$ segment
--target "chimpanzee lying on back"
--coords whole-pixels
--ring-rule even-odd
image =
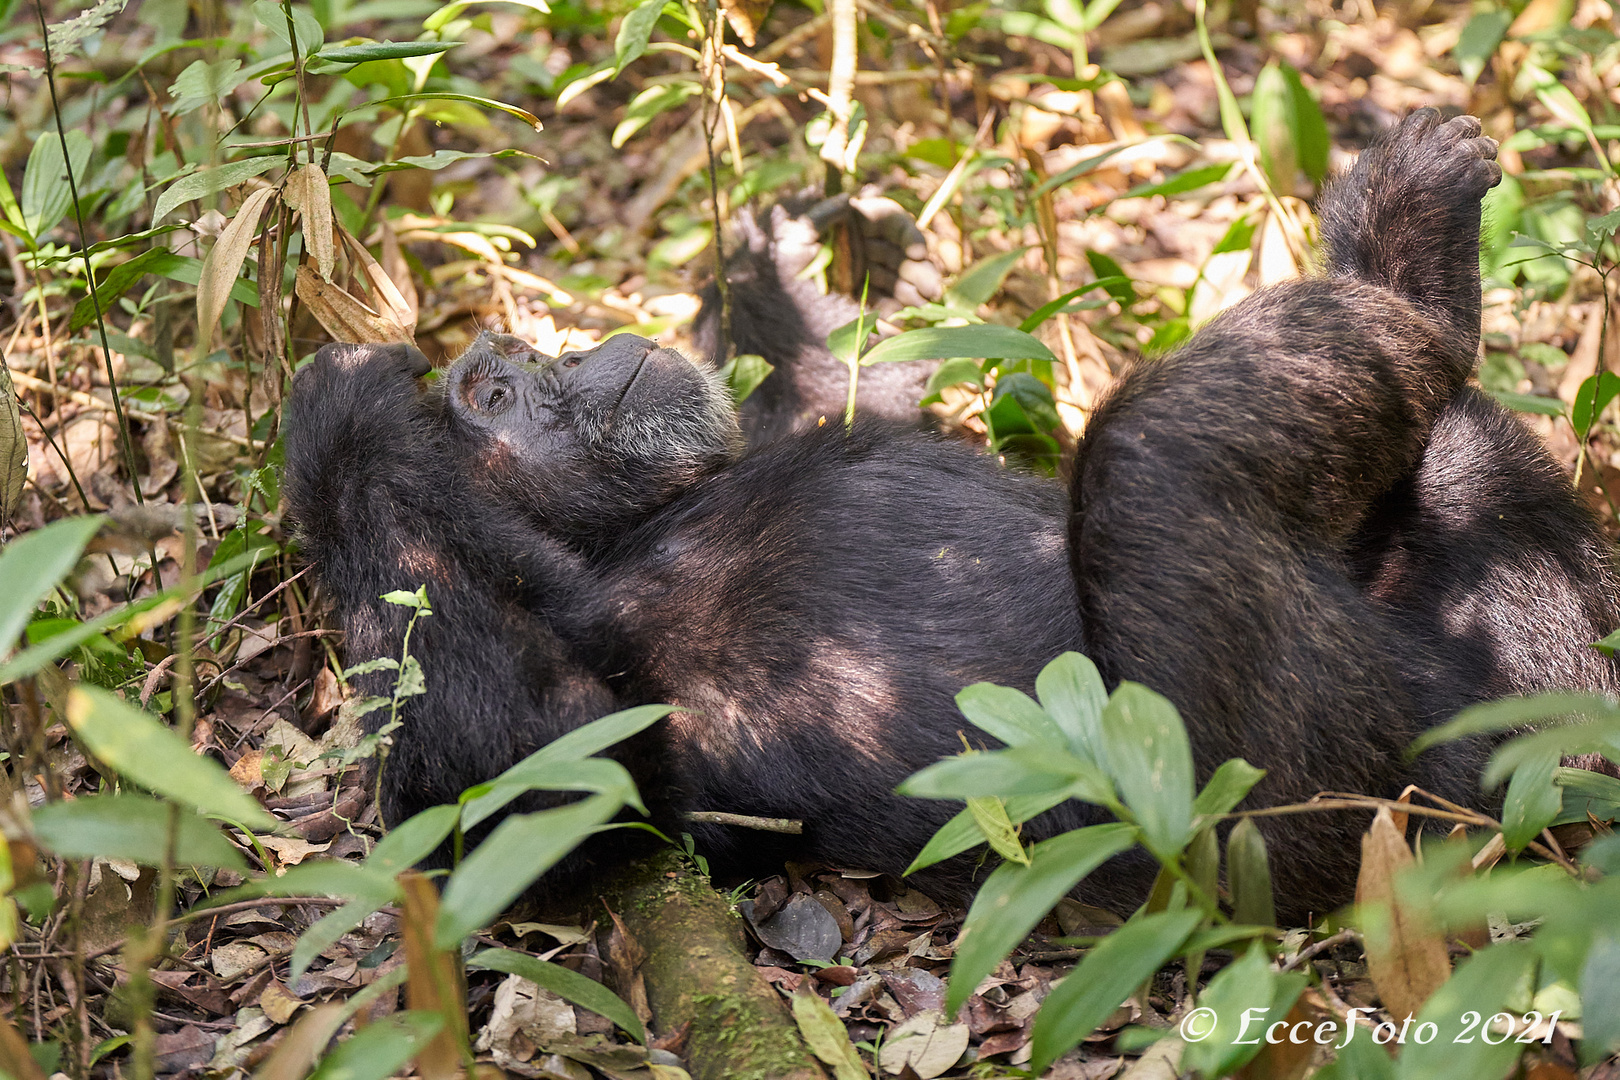
[[[1029,689],[1042,665],[1067,648],[1088,653],[1110,683],[1129,677],[1162,691],[1182,709],[1203,774],[1236,755],[1268,770],[1254,801],[1303,800],[1324,787],[1393,796],[1408,782],[1474,805],[1484,746],[1451,744],[1405,764],[1401,753],[1418,733],[1474,701],[1552,687],[1614,690],[1616,669],[1586,644],[1620,623],[1606,547],[1557,467],[1513,417],[1465,385],[1478,345],[1480,197],[1501,175],[1477,121],[1421,111],[1387,134],[1321,202],[1328,275],[1264,290],[1209,323],[1178,353],[1134,367],[1090,422],[1068,503],[1057,485],[1008,472],[971,448],[899,426],[832,424],[742,453],[735,413],[717,380],[673,352],[629,335],[554,360],[511,338],[485,334],[427,395],[416,384],[427,365],[407,347],[327,346],[297,378],[289,427],[288,503],[344,625],[350,659],[397,654],[405,616],[378,595],[424,583],[436,609],[411,642],[427,673],[427,693],[408,704],[384,778],[385,814],[395,821],[490,777],[563,732],[620,706],[665,701],[685,708],[620,752],[660,816],[695,809],[802,819],[802,839],[695,826],[699,846],[720,864],[766,866],[786,855],[898,872],[957,806],[895,796],[899,780],[961,747],[954,693],[980,679]],[[1364,821],[1350,814],[1267,820],[1281,910],[1291,918],[1347,899]],[[1125,857],[1096,872],[1081,889],[1091,901],[1127,909],[1142,899],[1152,867]],[[1035,838],[1099,820],[1101,810],[1070,802],[1028,825]],[[969,866],[959,859],[922,884],[944,895],[969,889]],[[778,284],[759,275],[740,287],[762,290],[737,311],[760,310]],[[783,363],[802,343],[783,338],[768,357]]]

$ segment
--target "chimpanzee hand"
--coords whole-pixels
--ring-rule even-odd
[[[805,198],[785,200],[771,211],[771,230],[781,272],[798,273],[814,259],[822,243],[839,231],[848,248],[847,274],[849,291],[858,297],[866,281],[870,282],[869,304],[881,310],[894,310],[901,306],[918,306],[939,298],[943,291],[940,271],[929,259],[926,240],[908,212],[894,200],[875,195],[853,197],[842,195],[815,201]]]

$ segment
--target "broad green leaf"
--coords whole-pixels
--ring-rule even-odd
[[[1579,438],[1584,439],[1597,419],[1601,417],[1606,407],[1620,392],[1620,375],[1607,371],[1586,378],[1577,390],[1571,410],[1571,422]]]
[[[206,198],[228,188],[236,186],[285,162],[285,156],[264,156],[235,161],[189,173],[172,183],[157,200],[152,218],[154,222],[160,221],[183,203]]]
[[[1495,1033],[1491,1037],[1502,1041],[1493,1046],[1479,1029],[1477,1018],[1488,1018],[1515,1002],[1528,999],[1532,990],[1537,955],[1527,942],[1502,942],[1481,950],[1458,966],[1450,979],[1429,997],[1416,1019],[1415,1030],[1432,1023],[1438,1031],[1427,1043],[1408,1037],[1394,1068],[1396,1080],[1449,1080],[1458,1076],[1486,1080],[1505,1076],[1525,1047]],[[1471,1016],[1477,1019],[1470,1036],[1463,1034]]]
[[[828,334],[826,340],[827,347],[834,357],[842,363],[849,364],[855,361],[864,348],[878,320],[877,312],[862,312],[857,318],[835,329]]]
[[[1086,253],[1087,261],[1099,282],[1111,296],[1125,308],[1129,308],[1136,298],[1134,289],[1120,264],[1115,259],[1102,252],[1089,249]]]
[[[502,781],[469,789],[478,793],[467,800],[469,804],[462,817],[462,829],[470,830],[510,801],[532,790],[593,792],[609,795],[642,812],[646,813],[630,773],[619,762],[604,758],[587,758],[576,761],[558,761],[530,766],[518,782]]]
[[[214,894],[203,906],[208,907],[259,897],[311,896],[333,897],[357,900],[379,907],[394,900],[398,891],[394,879],[369,867],[342,860],[329,859],[307,861],[289,868],[277,875],[257,878],[237,887]]]
[[[1276,922],[1273,887],[1265,841],[1252,819],[1245,818],[1236,825],[1228,836],[1226,851],[1227,874],[1232,900],[1234,922],[1250,926],[1273,926]]]
[[[1003,862],[984,882],[968,911],[952,964],[945,1013],[953,1016],[981,982],[1031,931],[1042,918],[1088,874],[1110,858],[1134,846],[1136,829],[1122,823],[1108,823],[1071,831],[1031,846],[1029,866]],[[1175,942],[1179,943],[1193,927],[1191,923]],[[1092,1029],[1088,1027],[1076,1036],[1076,1041]]]
[[[1179,1067],[1211,1077],[1225,1077],[1254,1057],[1266,1044],[1267,1026],[1284,1019],[1305,986],[1305,977],[1298,973],[1275,973],[1262,948],[1254,945],[1242,957],[1219,972],[1199,995],[1198,1005],[1213,1010],[1216,1020],[1208,1037],[1188,1043]]]
[[[1503,841],[1510,853],[1520,851],[1557,817],[1562,807],[1562,788],[1554,782],[1554,773],[1559,764],[1560,755],[1552,751],[1527,761],[1515,770],[1509,783],[1501,815]]]
[[[469,968],[499,971],[520,976],[572,1003],[611,1020],[639,1042],[646,1043],[645,1029],[627,1003],[599,982],[561,966],[532,956],[504,949],[485,949],[468,958],[467,964]]]
[[[341,940],[343,936],[358,927],[380,907],[368,901],[352,901],[324,916],[306,929],[299,937],[289,958],[289,980],[296,983],[320,954]]]
[[[667,0],[643,0],[624,17],[615,40],[615,61],[612,74],[615,78],[630,64],[646,52],[652,31],[663,12]]]
[[[1072,751],[1079,756],[1094,760],[1101,743],[1101,714],[1107,703],[1106,688],[1093,662],[1082,654],[1073,651],[1063,653],[1046,665],[1037,677],[1036,689],[1041,705],[1051,719],[1062,731]]]
[[[0,600],[0,656],[5,655],[18,640],[36,608],[75,566],[85,546],[105,521],[101,515],[66,518],[17,537],[0,550]]]
[[[168,89],[173,100],[168,111],[175,116],[183,115],[210,102],[221,101],[245,80],[240,59],[228,58],[211,63],[201,59],[195,60],[180,73]]]
[[[1174,175],[1161,182],[1139,185],[1128,190],[1121,198],[1132,198],[1180,194],[1222,181],[1234,167],[1231,163],[1217,163],[1189,169]]]
[[[609,714],[559,737],[504,772],[487,785],[487,791],[466,799],[462,813],[463,823],[482,821],[528,789],[531,776],[547,777],[554,763],[581,761],[644,730],[676,710],[672,705],[643,705]]]
[[[69,859],[96,858],[121,859],[155,867],[164,863],[170,840],[171,804],[146,796],[132,793],[94,796],[43,805],[33,812],[34,832],[55,855]],[[214,866],[246,873],[246,860],[214,824],[183,808],[177,816],[173,855],[175,866]]]
[[[1190,746],[1179,714],[1166,698],[1137,683],[1121,682],[1102,713],[1103,746],[1098,762],[1113,779],[1122,799],[1141,826],[1144,844],[1161,859],[1176,857],[1191,837],[1194,775]]]
[[[1488,391],[1491,397],[1506,408],[1514,411],[1551,416],[1562,416],[1565,412],[1565,405],[1560,399],[1536,395],[1504,391]]]
[[[278,822],[233,781],[221,765],[194,752],[180,735],[152,715],[99,688],[81,684],[70,692],[66,710],[67,722],[86,749],[95,757],[135,783],[204,814],[214,815],[265,831],[276,829]]]
[[[1140,917],[1104,938],[1049,994],[1037,1015],[1032,1037],[1031,1071],[1039,1076],[1058,1058],[1077,1045],[1117,1008],[1131,992],[1171,958],[1204,916],[1200,909],[1156,913]]]
[[[377,844],[365,861],[366,868],[393,877],[412,867],[435,851],[451,833],[457,823],[459,806],[446,804],[422,811],[391,829]]]
[[[701,88],[696,82],[680,82],[669,84],[658,84],[644,90],[631,100],[626,109],[624,119],[615,127],[610,141],[613,148],[619,149],[634,135],[659,115],[678,106],[691,97],[701,92]]]
[[[1465,25],[1452,51],[1465,83],[1474,84],[1501,42],[1514,16],[1513,11],[1506,6],[1477,12]]]
[[[970,811],[965,808],[938,830],[904,872],[908,875],[961,853],[984,843],[986,839]],[[1002,801],[1009,818],[1015,823],[1022,823],[1069,799],[1067,790],[1032,795],[1028,794],[1006,797]]]
[[[1585,724],[1568,724],[1553,727],[1518,738],[1498,748],[1493,754],[1482,778],[1482,786],[1487,789],[1493,788],[1507,779],[1522,766],[1545,755],[1565,757],[1597,753],[1613,760],[1620,759],[1620,719],[1609,719]]]
[[[1576,821],[1585,822],[1589,813],[1601,821],[1620,820],[1620,780],[1591,770],[1561,767],[1554,770],[1554,782],[1563,789],[1562,810],[1550,824],[1556,825]]]
[[[967,799],[967,809],[974,822],[992,851],[1006,860],[1022,865],[1029,864],[1029,857],[1019,839],[1017,830],[1008,813],[1004,800],[999,797],[990,796]]]
[[[21,651],[0,666],[0,685],[34,674],[85,643],[114,628],[142,625],[144,621],[152,619],[155,611],[173,603],[184,594],[183,586],[178,585],[120,608],[116,608],[94,619],[52,636]],[[246,565],[245,557],[215,571],[204,572],[196,586],[204,587]]]
[[[971,385],[975,392],[983,392],[984,369],[979,361],[967,358],[954,358],[945,361],[934,371],[925,387],[925,395],[920,404],[927,405],[942,400],[940,392],[945,387],[963,384]]]
[[[1041,706],[1019,690],[986,682],[968,685],[956,695],[956,704],[965,717],[976,726],[1009,746],[1046,743],[1061,746],[1065,741],[1064,734]]]
[[[1265,774],[1265,770],[1254,767],[1242,759],[1229,759],[1220,766],[1194,801],[1194,812],[1199,818],[1223,815],[1231,811]]]
[[[1415,755],[1432,746],[1473,735],[1505,731],[1529,725],[1562,724],[1577,723],[1584,719],[1620,719],[1620,708],[1600,695],[1556,692],[1529,696],[1508,698],[1469,707],[1458,714],[1453,720],[1427,731],[1412,744],[1410,753]]]
[[[87,179],[86,173],[92,149],[89,137],[82,131],[76,129],[65,132],[69,158],[64,162],[61,139],[55,130],[44,131],[36,139],[25,169],[20,196],[21,224],[36,244],[66,216],[72,205],[72,193],[68,180],[69,165],[76,181],[82,185]]]
[[[1329,137],[1320,109],[1295,68],[1275,59],[1264,67],[1256,80],[1252,102],[1251,129],[1260,153],[1261,162],[1275,190],[1283,194],[1292,194],[1298,172],[1303,172],[1314,181],[1320,181],[1327,174]]]
[[[1016,402],[1020,414],[1034,432],[1042,433],[1052,431],[1062,425],[1051,390],[1036,377],[1026,372],[1016,371],[999,375],[994,389],[990,411],[993,415],[997,438],[1013,433],[1003,424],[998,407],[1010,402]]]
[[[913,360],[943,360],[960,357],[1009,360],[1029,359],[1055,362],[1056,358],[1047,347],[1030,335],[1010,327],[991,324],[976,324],[956,327],[929,327],[905,332],[880,342],[861,358],[862,365]]]
[[[605,795],[595,795],[561,808],[507,817],[453,872],[447,882],[435,931],[436,945],[447,950],[456,948],[464,937],[489,923],[552,866],[621,809],[622,801]]]
[[[290,10],[293,32],[296,36],[296,51],[299,57],[306,58],[321,49],[324,39],[324,31],[309,6],[301,4],[290,4],[287,11],[275,0],[257,0],[251,6],[256,18],[281,44],[284,49],[292,49],[292,44],[289,37],[288,14]],[[154,220],[162,216],[155,215]]]
[[[1336,1058],[1315,1075],[1314,1080],[1393,1080],[1394,1066],[1388,1053],[1374,1042],[1370,1032],[1358,1028],[1347,1045],[1335,1050]],[[1344,1027],[1335,1027],[1334,1046],[1338,1047],[1343,1040]]]
[[[1001,286],[1007,275],[1022,257],[1028,247],[1021,247],[981,259],[966,269],[945,292],[945,303],[963,308],[971,312],[990,299]]]
[[[1246,250],[1250,248],[1257,225],[1251,216],[1245,215],[1235,219],[1212,250],[1211,255]]]
[[[1595,939],[1588,954],[1581,978],[1582,1023],[1584,1038],[1581,1045],[1582,1063],[1590,1064],[1620,1050],[1620,929],[1611,921],[1605,932]]]
[[[368,1025],[324,1055],[309,1080],[385,1080],[397,1072],[426,1047],[443,1026],[445,1020],[437,1013],[418,1010],[393,1014]]]
[[[739,405],[746,400],[771,373],[775,368],[761,356],[754,354],[741,354],[734,357],[718,372],[730,390],[735,403]]]
[[[1078,781],[1093,778],[1104,786],[1108,783],[1091,763],[1053,749],[1022,748],[990,751],[972,751],[947,758],[908,777],[897,789],[902,794],[913,797],[944,799],[963,799],[987,796],[1009,797],[1067,790]]]
[[[162,247],[151,249],[126,262],[117,265],[97,285],[97,293],[103,313],[113,308],[117,300],[145,275],[150,274],[195,285],[200,283],[203,260],[182,256]],[[87,295],[75,304],[69,326],[75,331],[93,322],[95,318],[95,298]],[[232,286],[229,298],[256,308],[259,304],[256,283],[239,279]]]

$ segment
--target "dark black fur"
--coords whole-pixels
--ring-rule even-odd
[[[837,423],[741,454],[735,418],[714,379],[650,342],[624,337],[553,362],[512,339],[486,336],[445,376],[442,396],[421,396],[407,350],[328,346],[297,379],[289,430],[288,502],[347,630],[350,659],[396,653],[405,617],[376,596],[425,583],[437,609],[412,642],[427,672],[428,694],[409,705],[383,785],[390,820],[454,797],[554,737],[611,708],[661,700],[687,708],[621,752],[660,815],[696,808],[802,819],[807,833],[789,841],[712,825],[691,830],[719,864],[758,868],[785,854],[898,872],[957,806],[894,796],[899,780],[960,747],[956,690],[982,679],[1029,689],[1043,664],[1065,648],[1089,653],[1109,680],[1136,679],[1164,692],[1183,710],[1203,772],[1236,755],[1270,770],[1253,798],[1269,804],[1333,788],[1394,795],[1409,781],[1476,805],[1480,746],[1445,746],[1406,766],[1401,753],[1416,733],[1473,701],[1555,685],[1614,690],[1615,669],[1585,644],[1616,626],[1615,588],[1601,539],[1548,457],[1510,416],[1464,386],[1478,343],[1478,201],[1497,173],[1476,121],[1409,117],[1322,200],[1331,276],[1265,290],[1207,325],[1176,355],[1134,368],[1094,417],[1076,468],[1071,512],[1059,487],[1004,471],[971,449],[913,430],[867,422],[847,437]],[[1364,819],[1313,814],[1268,822],[1282,912],[1320,911],[1347,898]],[[737,283],[739,338],[760,330],[750,311],[806,319],[819,300],[786,301],[776,274]],[[1152,866],[1142,857],[1116,860],[1081,888],[1091,901],[1126,908],[1141,900]],[[1101,811],[1071,803],[1030,824],[1035,837],[1101,819]],[[767,319],[759,350],[789,368],[806,344],[781,335],[781,317]],[[969,868],[961,859],[924,883],[943,894],[965,891]]]

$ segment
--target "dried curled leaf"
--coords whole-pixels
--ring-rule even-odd
[[[1401,904],[1395,895],[1394,882],[1398,874],[1415,861],[1388,807],[1381,807],[1362,843],[1362,860],[1357,885],[1357,903],[1365,923],[1368,970],[1386,1008],[1397,1020],[1416,1015],[1427,998],[1451,977],[1450,962],[1444,939],[1415,911]]]
[[[412,341],[411,333],[396,320],[379,314],[364,303],[334,284],[323,282],[314,270],[306,266],[298,269],[295,285],[296,294],[331,336],[338,341],[367,344],[388,344]]]
[[[290,207],[299,213],[306,248],[323,280],[330,282],[336,265],[336,249],[333,230],[333,216],[328,179],[318,165],[310,163],[295,171],[288,179],[284,198]]]
[[[22,429],[20,413],[14,387],[8,370],[0,360],[0,526],[4,525],[17,510],[23,494],[28,462],[27,442]]]
[[[207,340],[221,316],[251,246],[264,210],[274,194],[273,188],[262,188],[250,194],[220,234],[219,238],[204,260],[198,287],[197,304],[199,333]]]

